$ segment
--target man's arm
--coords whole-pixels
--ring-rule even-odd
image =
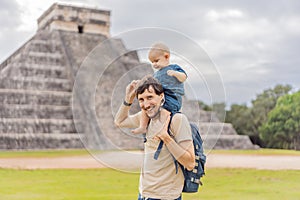
[[[191,140],[184,140],[178,143],[166,132],[162,131],[156,136],[158,137],[162,140],[163,140],[166,146],[170,152],[175,158],[176,160],[189,170],[192,170],[195,166],[195,159],[194,148],[192,140],[192,136],[191,135]],[[191,134],[191,129],[189,123],[187,119],[184,115],[180,115],[178,114],[173,117],[171,126],[172,128],[172,132],[176,135],[183,131],[188,132]],[[165,123],[166,126],[169,123]],[[165,130],[167,129],[162,129]]]
[[[122,103],[115,117],[114,123],[115,121],[116,126],[121,127],[131,128],[135,128],[139,126],[141,112],[139,112],[133,115],[129,115],[130,106],[123,103]],[[133,101],[135,97],[135,89],[138,82],[139,81],[133,80],[126,88],[126,92],[124,100],[127,104],[132,104]]]
[[[129,115],[129,111],[130,107],[123,104],[122,104],[119,109],[115,117],[115,121],[114,121],[116,126],[126,128],[135,128],[139,127],[140,119],[141,112],[135,113],[137,114]]]

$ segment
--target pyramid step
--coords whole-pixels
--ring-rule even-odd
[[[41,69],[51,69],[58,70],[67,68],[64,66],[66,65],[58,65],[46,64],[40,65],[42,64],[31,63],[31,64],[23,62],[19,62],[14,64],[14,67],[23,68]]]
[[[44,40],[37,38],[35,38],[29,42],[31,42],[31,44],[45,45],[49,44],[49,41],[48,40]]]
[[[47,64],[60,65],[65,62],[64,59],[63,55],[60,53],[55,52],[57,53],[39,52],[28,52],[28,54],[24,54],[25,57],[26,55],[26,63],[32,63],[37,64],[37,63],[42,65]]]
[[[56,149],[77,148],[82,148],[84,147],[79,134],[59,133],[48,134],[42,133],[29,134],[25,133],[11,133],[7,134],[0,134],[0,149],[6,149],[4,150],[11,149]]]
[[[69,119],[34,119],[12,118],[1,118],[0,121],[0,133],[75,133],[77,132],[74,125],[73,120]]]
[[[72,109],[70,106],[63,106],[43,105],[38,105],[22,104],[0,104],[0,117],[3,118],[29,118],[50,119],[71,119],[73,118]]]
[[[60,79],[67,78],[67,73],[65,69],[60,67],[51,68],[47,67],[37,66],[39,67],[33,66],[23,66],[19,68],[19,75],[24,76],[31,77],[50,78],[56,78]]]
[[[204,134],[205,135],[213,135],[211,134],[218,135],[237,135],[236,131],[235,130],[232,125],[233,124],[228,123],[212,122],[213,123],[205,122],[200,122],[199,124],[199,128],[200,132]]]
[[[4,89],[0,89],[0,102],[4,104],[28,104],[49,105],[70,105],[72,94],[71,92],[51,91],[40,91],[32,90]]]
[[[57,70],[64,70],[66,69],[65,65],[49,65],[51,64],[46,65],[34,64],[30,64],[22,62],[14,64],[15,67],[22,68],[38,69],[43,69],[52,70],[50,69]]]
[[[206,137],[202,137],[203,141],[204,149],[208,150],[215,149],[256,149],[259,147],[257,146],[252,144],[251,139],[250,141],[249,136],[243,135],[207,135]]]
[[[1,88],[18,89],[42,90],[55,91],[71,91],[72,87],[70,81],[67,79],[48,78],[32,77],[13,77],[3,81],[0,85]]]
[[[61,64],[51,65],[52,64],[43,65],[31,63],[25,63],[21,61],[15,61],[17,62],[12,62],[8,64],[5,68],[1,70],[0,76],[0,80],[4,80],[8,78],[6,77],[11,77],[11,75],[19,77],[20,76],[29,76],[31,75],[38,76],[41,74],[44,78],[44,74],[51,76],[48,78],[63,78],[67,77],[67,73],[66,68],[65,66]]]
[[[26,50],[30,52],[38,52],[49,53],[62,52],[62,50],[60,44],[60,43],[55,40],[43,40],[35,39],[31,41],[30,42],[30,46],[29,44]]]
[[[51,38],[51,32],[48,31],[50,30],[41,30],[37,31],[35,35],[35,39],[42,40],[48,41],[46,40],[49,39],[50,36]]]
[[[26,54],[30,57],[45,58],[45,57],[48,58],[57,58],[59,59],[63,57],[63,56],[64,55],[59,52],[50,53],[46,52],[47,53],[43,52],[31,52],[31,51]]]

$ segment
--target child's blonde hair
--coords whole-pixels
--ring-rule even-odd
[[[154,43],[151,47],[150,51],[160,51],[165,52],[169,54],[170,54],[170,50],[169,50],[168,46],[161,42],[158,42]]]

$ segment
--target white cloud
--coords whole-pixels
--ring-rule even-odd
[[[214,22],[215,21],[223,20],[234,19],[239,19],[244,17],[244,13],[241,11],[237,9],[228,9],[219,11],[215,10],[210,10],[205,14],[205,18],[210,21]]]
[[[283,26],[283,31],[284,31],[288,34],[295,36],[300,36],[300,16],[289,16],[281,18],[279,22],[280,22],[281,26],[282,28]]]
[[[21,15],[22,24],[19,26],[17,30],[20,31],[35,31],[37,28],[37,21],[38,17],[42,15],[42,13],[46,10],[52,5],[54,1],[52,0],[34,1],[36,0],[16,0],[16,1],[19,5],[21,11],[20,15]]]

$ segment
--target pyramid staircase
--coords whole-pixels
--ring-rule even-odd
[[[40,31],[34,36],[3,63],[1,64],[0,83],[0,106],[1,110],[0,113],[1,117],[0,122],[0,149],[47,148],[66,148],[70,147],[74,148],[82,146],[78,136],[72,119],[71,100],[72,83],[69,78],[70,73],[66,68],[66,63],[60,39],[59,38],[59,32]]]
[[[112,149],[117,147],[128,148],[139,148],[143,145],[141,138],[136,138],[126,135],[114,126],[111,111],[103,111],[111,107],[104,105],[108,108],[98,108],[99,117],[106,127],[109,121],[110,125],[105,131],[109,134],[108,141],[117,141],[117,144],[110,144],[101,136],[104,132],[94,127],[89,127],[84,130],[76,130],[79,128],[73,123],[78,119],[74,119],[72,108],[72,100],[74,80],[77,72],[82,62],[85,58],[96,46],[108,37],[100,34],[79,34],[75,32],[56,30],[39,30],[34,36],[5,61],[0,66],[0,110],[0,149],[20,149],[71,148],[84,148],[83,140],[84,136],[78,132],[82,132],[87,133],[96,131],[102,141],[97,143],[97,149]],[[98,83],[101,88],[105,92],[101,94],[103,98],[112,96],[112,90],[115,83],[132,68],[137,67],[140,63],[136,52],[130,52],[125,55],[120,57],[114,65],[114,69],[106,74],[106,80]],[[107,52],[112,53],[106,57],[111,57],[122,52],[127,52],[124,45],[121,40],[115,39],[111,39]],[[89,116],[83,116],[87,113],[93,113],[93,108],[83,99],[80,105],[73,106],[76,111],[80,112],[84,119],[79,119],[86,123],[89,122]],[[134,76],[127,77],[126,81],[139,78],[153,71],[142,68],[136,71]],[[118,105],[123,97],[123,92],[119,92],[116,97]],[[80,94],[85,94],[85,88],[81,88]],[[124,90],[125,85],[121,83],[122,91]],[[91,77],[85,77],[87,81]],[[151,69],[148,65],[146,69]]]

